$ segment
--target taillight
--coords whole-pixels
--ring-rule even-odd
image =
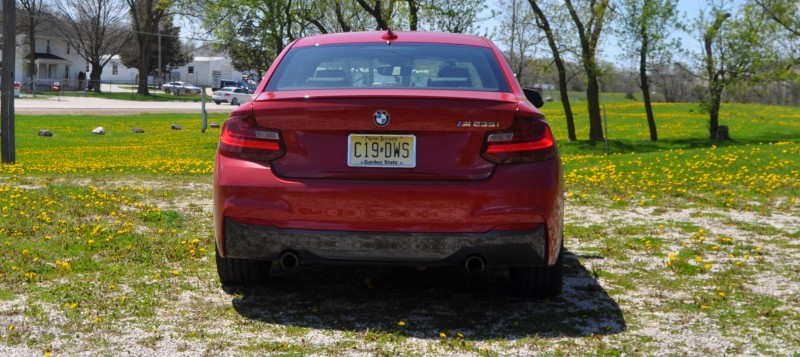
[[[482,155],[488,161],[499,164],[518,163],[542,161],[558,157],[558,150],[553,136],[548,124],[540,119],[516,117],[510,129],[499,131],[487,132]]]
[[[285,152],[279,131],[274,129],[269,129],[260,127],[256,124],[252,114],[243,116],[232,116],[224,123],[218,148],[221,155],[255,161],[270,161],[283,156]]]

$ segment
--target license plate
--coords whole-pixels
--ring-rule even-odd
[[[374,167],[397,168],[413,168],[416,164],[416,139],[414,135],[390,135],[368,134],[351,134],[348,138],[348,165],[352,167]]]

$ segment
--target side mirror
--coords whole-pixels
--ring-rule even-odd
[[[540,108],[544,106],[544,101],[541,95],[536,89],[530,88],[523,88],[523,91],[528,101],[532,103],[536,108]]]

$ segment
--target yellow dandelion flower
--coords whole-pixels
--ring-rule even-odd
[[[700,305],[701,309],[707,309],[710,307],[707,305],[701,305],[701,307]]]
[[[401,321],[398,322],[398,326],[405,326],[406,323],[405,322],[401,320]]]
[[[179,271],[178,270],[174,270],[172,271],[173,275],[177,276],[179,275]]]
[[[721,298],[725,298],[726,295],[725,292],[721,291],[719,291],[718,294]]]
[[[698,256],[695,257],[695,261],[700,262],[702,261],[702,257],[698,255]]]
[[[29,254],[29,250],[28,249],[24,249],[23,251],[22,249],[22,253],[23,255],[27,255]]]
[[[708,263],[704,265],[704,267],[706,270],[710,270],[711,268],[711,264],[708,264]]]
[[[445,332],[440,332],[439,337],[442,338],[446,338],[447,336]]]

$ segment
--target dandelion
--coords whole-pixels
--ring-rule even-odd
[[[440,332],[439,335],[440,338],[446,338],[447,336],[445,332]]]
[[[398,322],[398,326],[402,327],[405,326],[406,322],[405,324],[405,321],[402,321],[402,320]]]
[[[173,270],[172,273],[174,276],[178,276],[179,275],[179,271],[177,270]]]
[[[22,253],[23,255],[27,255],[29,254],[29,250],[28,249],[24,249],[23,251],[22,249]]]
[[[718,291],[718,293],[719,297],[724,299],[726,295],[725,292],[721,291]]]
[[[709,307],[709,305],[701,305],[701,307],[700,305],[701,309],[708,309]]]
[[[695,261],[697,262],[701,262],[702,261],[702,257],[698,255],[698,256],[695,257]]]
[[[710,270],[711,268],[711,264],[708,264],[708,263],[704,265],[704,269],[706,270]]]

